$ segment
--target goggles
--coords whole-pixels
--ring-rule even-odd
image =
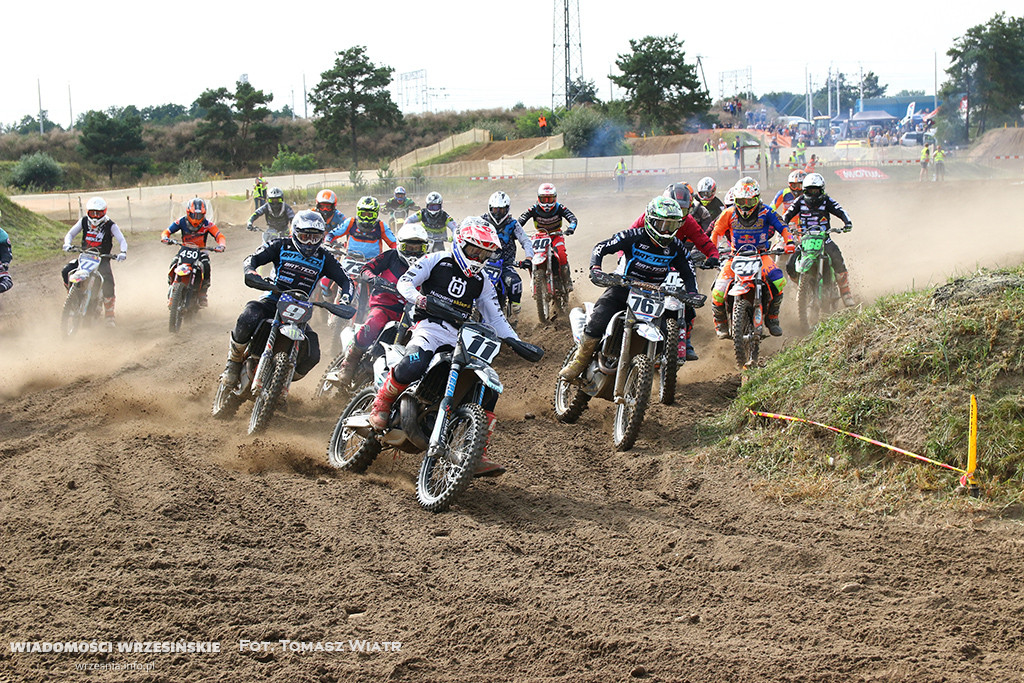
[[[759,202],[759,198],[754,197],[752,198],[736,198],[734,202],[736,206],[741,209],[752,209],[756,207]]]
[[[799,194],[803,192],[803,187],[801,182],[794,182],[789,184],[790,189],[795,193]]]
[[[335,206],[336,205],[324,202],[322,202],[317,204],[316,209],[317,211],[322,213],[325,212],[331,212],[335,210]]]
[[[698,191],[697,195],[699,199],[703,202],[707,202],[712,200],[715,196],[714,192],[706,192]]]
[[[505,217],[509,213],[509,208],[504,206],[500,207],[489,207],[489,211],[494,218],[499,220]]]
[[[283,200],[284,201],[282,197],[275,197],[273,198],[269,198],[268,202],[272,204],[283,203]]]
[[[360,222],[372,222],[378,218],[379,212],[375,210],[365,209],[357,210],[357,217]]]
[[[660,234],[665,235],[672,235],[679,229],[683,222],[683,220],[678,218],[653,218],[649,221],[653,229]]]
[[[805,190],[804,191],[805,194],[811,197],[820,197],[823,193],[823,189],[819,187],[812,187]]]
[[[321,231],[296,231],[294,234],[295,239],[300,243],[306,245],[313,245],[321,243],[324,237],[324,233]]]
[[[490,259],[494,252],[493,250],[483,248],[477,245],[467,243],[462,248],[463,253],[468,260],[479,262],[484,262]]]
[[[87,213],[88,217],[94,219],[100,219],[104,217],[107,211],[103,210],[88,210]]]
[[[440,211],[443,205],[439,203],[430,203],[426,205],[426,209],[430,212],[435,213]]]
[[[399,249],[402,254],[409,256],[423,256],[426,252],[427,245],[425,242],[417,241],[400,242]]]
[[[541,204],[554,204],[556,201],[556,195],[541,195],[537,198]]]

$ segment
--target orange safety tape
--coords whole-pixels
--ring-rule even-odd
[[[935,461],[911,452],[876,440],[831,426],[810,420],[791,416],[757,411],[747,409],[752,414],[758,416],[806,423],[821,427],[834,432],[850,436],[861,440],[919,460],[958,472],[964,475],[963,480],[974,473],[941,462]]]

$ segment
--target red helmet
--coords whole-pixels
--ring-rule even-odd
[[[195,198],[189,201],[186,210],[186,216],[189,223],[194,227],[199,227],[205,219],[207,211],[206,201],[200,198]]]
[[[472,277],[481,272],[486,261],[492,257],[501,247],[497,232],[486,220],[478,216],[469,216],[462,221],[455,236],[453,251],[453,255],[456,262],[467,277]]]
[[[546,210],[550,210],[553,209],[557,202],[557,192],[555,186],[550,183],[542,183],[538,189],[538,202],[541,207]]]

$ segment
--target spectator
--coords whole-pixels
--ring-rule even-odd
[[[945,153],[942,147],[937,144],[933,155],[934,167],[934,180],[938,182],[943,181],[945,176],[944,161]]]
[[[622,192],[624,189],[624,184],[626,173],[626,166],[623,158],[620,158],[619,162],[616,164],[614,172],[617,184],[617,192]]]
[[[930,160],[930,153],[929,146],[925,145],[920,154],[920,162],[921,168],[919,177],[919,181],[924,181],[928,179],[928,168]]]

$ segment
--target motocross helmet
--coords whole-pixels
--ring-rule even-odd
[[[545,210],[550,210],[554,208],[557,202],[557,192],[555,186],[550,183],[542,183],[538,189],[538,202],[541,208]]]
[[[684,219],[684,214],[678,202],[670,197],[660,196],[655,198],[648,204],[645,214],[644,228],[647,234],[659,245],[666,246],[671,242],[675,234],[681,226]]]
[[[206,217],[207,209],[205,200],[198,198],[194,198],[188,202],[186,209],[186,217],[189,224],[194,228],[200,227]]]
[[[403,203],[406,199],[407,195],[405,188],[402,186],[397,186],[394,191],[394,197],[399,203]]]
[[[510,208],[510,198],[504,191],[497,191],[490,196],[488,203],[488,213],[495,225],[501,225],[505,218],[508,216]]]
[[[689,212],[693,200],[693,196],[688,184],[684,183],[676,183],[668,185],[662,196],[674,199],[679,205],[680,209],[684,215]]]
[[[750,221],[756,214],[760,204],[760,190],[757,181],[748,176],[741,179],[734,188],[734,201],[736,209],[741,219]]]
[[[485,264],[500,248],[500,243],[496,230],[483,218],[476,216],[469,216],[462,221],[456,233],[453,248],[453,258],[466,277],[473,277],[481,272]]]
[[[803,180],[802,187],[805,200],[810,206],[815,207],[820,206],[824,200],[825,192],[825,181],[823,176],[818,173],[809,173]]]
[[[269,211],[276,216],[281,216],[284,212],[284,194],[282,189],[278,187],[271,187],[267,193],[267,201],[270,207]]]
[[[318,212],[311,210],[303,210],[295,215],[292,221],[291,230],[291,240],[294,246],[304,257],[311,257],[323,243],[326,227],[322,217]]]
[[[709,177],[703,177],[698,182],[696,192],[698,200],[703,204],[706,204],[716,197],[717,185],[713,178]]]
[[[407,264],[412,265],[421,257],[426,254],[429,238],[427,233],[420,223],[405,223],[396,236],[397,244],[397,250],[400,256]]]
[[[731,187],[726,193],[723,199],[723,204],[725,208],[734,206],[735,187]]]
[[[93,197],[86,203],[86,212],[89,224],[93,227],[99,226],[106,217],[107,209],[107,205],[105,201],[102,197]]]
[[[363,196],[358,202],[356,206],[356,216],[359,223],[372,223],[378,220],[380,207],[379,203],[373,196]]]
[[[425,211],[432,216],[436,216],[441,212],[443,204],[443,199],[441,194],[437,192],[430,192],[425,199]]]
[[[321,215],[326,223],[331,218],[336,210],[337,202],[337,197],[336,193],[328,189],[324,189],[319,192],[316,197],[316,211]]]
[[[803,182],[807,174],[801,169],[793,170],[789,175],[788,180],[789,189],[793,192],[795,196],[800,196],[803,192]]]

